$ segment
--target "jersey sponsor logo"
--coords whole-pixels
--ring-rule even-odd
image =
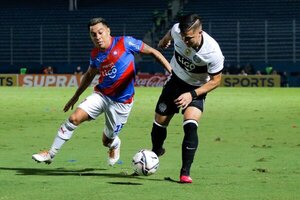
[[[109,70],[105,70],[101,71],[101,76],[107,76],[112,79],[115,78],[115,77],[117,73],[117,69],[115,66]]]
[[[175,53],[175,57],[178,64],[186,71],[193,73],[207,73],[207,65],[201,66],[196,65],[191,61],[188,59],[179,54],[176,50]]]
[[[117,73],[117,69],[113,63],[112,63],[105,65],[101,66],[101,68],[100,73],[102,77],[108,76],[108,77],[112,79],[115,78],[115,77]]]

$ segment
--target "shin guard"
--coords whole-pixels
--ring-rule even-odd
[[[183,123],[184,135],[185,133],[182,145],[182,162],[181,175],[185,175],[189,176],[190,172],[190,169],[193,162],[194,158],[198,145],[198,136],[197,132],[198,124],[195,120],[188,120]]]
[[[151,133],[152,147],[152,151],[154,151],[158,156],[163,154],[161,152],[163,148],[163,144],[167,136],[167,131],[166,126],[161,125],[154,121]]]

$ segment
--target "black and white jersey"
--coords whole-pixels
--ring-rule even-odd
[[[174,73],[181,79],[187,83],[191,85],[197,86],[201,86],[210,80],[210,75],[216,74],[221,72],[223,68],[224,64],[224,57],[218,44],[213,38],[206,33],[207,32],[202,31],[202,36],[203,43],[199,51],[187,46],[180,35],[179,22],[172,27],[171,31],[171,35],[173,39],[174,43],[174,54],[172,58],[170,63],[173,69],[173,73]]]

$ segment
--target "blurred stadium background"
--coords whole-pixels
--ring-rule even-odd
[[[53,66],[55,73],[60,74],[73,73],[79,64],[84,70],[88,67],[89,53],[92,46],[87,29],[87,24],[90,18],[101,16],[108,20],[112,30],[112,35],[130,35],[143,40],[152,46],[156,46],[159,38],[167,31],[180,15],[187,13],[194,12],[202,16],[204,25],[203,29],[210,34],[218,41],[225,56],[225,73],[238,74],[245,68],[248,74],[254,74],[258,71],[267,74],[275,72],[288,79],[288,86],[300,86],[300,1],[296,0],[215,0],[156,0],[146,1],[134,0],[122,1],[112,0],[106,1],[102,0],[11,0],[0,2],[0,74],[19,74],[21,68],[27,68],[27,73],[36,74],[42,73],[43,68],[47,66]],[[136,65],[139,71],[152,74],[157,73],[162,73],[161,68],[151,58],[138,56]],[[163,53],[169,60],[172,55],[172,47]]]

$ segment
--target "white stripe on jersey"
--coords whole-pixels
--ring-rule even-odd
[[[201,86],[210,80],[209,74],[219,73],[223,68],[224,62],[224,57],[218,44],[213,38],[206,33],[207,32],[202,31],[203,39],[203,45],[197,53],[193,48],[188,47],[184,42],[180,34],[179,22],[172,27],[171,31],[171,35],[174,41],[174,54],[172,58],[170,63],[173,68],[173,72],[181,79],[187,83],[191,85],[197,86]]]

